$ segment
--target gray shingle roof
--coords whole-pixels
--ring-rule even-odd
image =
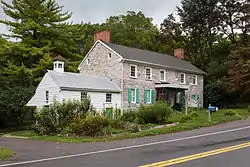
[[[201,74],[205,74],[205,72],[204,72],[190,63],[184,60],[177,58],[176,57],[160,53],[150,51],[134,48],[124,46],[111,43],[104,43],[119,54],[125,59],[127,59],[145,62],[151,63],[163,66],[166,66],[167,68],[174,69],[178,70],[191,72]]]
[[[62,73],[49,70],[48,69],[48,73],[60,88],[76,90],[83,89],[91,90],[96,91],[106,91],[119,92],[121,91],[118,86],[108,79],[109,78],[98,76],[93,76],[85,75],[77,73],[73,73],[65,72]]]

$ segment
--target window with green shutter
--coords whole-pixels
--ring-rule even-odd
[[[130,87],[128,90],[128,102],[131,103],[132,101],[132,89]]]
[[[147,103],[147,91],[148,90],[144,89],[144,103]]]
[[[137,87],[136,89],[136,103],[139,103],[140,101],[139,89]]]
[[[154,104],[155,96],[155,92],[152,88],[151,93],[151,104]]]
[[[144,91],[144,103],[151,103],[151,91],[146,89]]]

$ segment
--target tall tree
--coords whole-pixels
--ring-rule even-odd
[[[107,30],[108,28],[111,32],[111,38],[112,42],[128,46],[144,49],[152,50],[156,51],[157,49],[157,42],[156,38],[159,34],[159,32],[156,26],[154,26],[152,22],[152,18],[147,17],[141,12],[128,11],[126,15],[115,16],[111,16],[111,17],[107,19],[106,24]]]
[[[227,35],[233,44],[237,43],[236,42],[236,31],[239,20],[237,17],[239,16],[240,12],[241,4],[240,0],[220,0],[220,2],[218,5],[219,10],[221,14],[222,24],[222,28],[223,32]]]
[[[170,14],[166,19],[165,18],[162,24],[161,22],[160,33],[161,40],[164,50],[161,52],[167,53],[171,55],[173,54],[175,48],[183,47],[183,35],[182,28],[180,23],[176,21],[176,18],[172,15],[174,14]]]
[[[233,51],[231,55],[230,54],[229,65],[228,78],[227,82],[229,87],[230,92],[238,92],[243,96],[248,98],[248,102],[250,102],[248,97],[249,97],[250,93],[250,47],[244,47],[240,48],[236,49],[238,50]],[[248,96],[246,96],[247,93]]]
[[[199,49],[198,48],[200,58],[204,59],[206,51],[207,45],[209,49],[209,54],[208,61],[211,57],[213,52],[212,50],[215,39],[215,35],[217,34],[219,25],[221,24],[220,20],[219,13],[217,6],[219,0],[182,0],[181,2],[182,6],[177,8],[178,10],[178,15],[179,15],[181,19],[182,25],[185,30],[191,38],[192,40]]]

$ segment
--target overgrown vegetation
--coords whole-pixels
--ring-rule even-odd
[[[14,153],[10,150],[5,148],[0,147],[0,160],[6,160],[12,157]]]

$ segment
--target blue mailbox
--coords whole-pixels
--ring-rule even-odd
[[[218,107],[213,106],[209,106],[208,109],[210,111],[217,111],[218,109]]]

